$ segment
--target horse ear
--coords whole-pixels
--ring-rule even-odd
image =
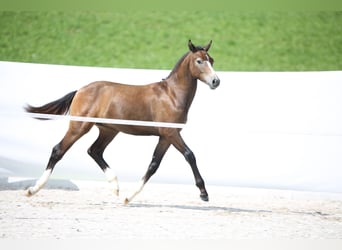
[[[191,40],[189,40],[188,44],[190,51],[195,52],[197,52],[196,46],[193,44]]]
[[[212,40],[210,40],[210,41],[207,45],[203,47],[204,50],[208,52],[209,48],[210,49],[212,42]]]

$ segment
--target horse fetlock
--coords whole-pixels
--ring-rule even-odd
[[[208,202],[206,201],[210,201],[209,200],[208,194],[204,186],[204,182],[203,181],[203,186],[204,187],[200,188],[200,197],[202,200]]]
[[[210,201],[209,200],[208,194],[206,193],[201,193],[200,196],[201,200],[202,200],[206,202]]]
[[[105,171],[105,173],[106,177],[111,189],[112,189],[115,195],[119,196],[119,188],[118,179],[116,175],[112,169],[108,168]]]
[[[118,188],[116,189],[117,188],[113,189],[112,190],[114,194],[114,195],[119,196],[119,189]]]
[[[201,193],[205,193],[206,192],[205,187],[205,183],[203,179],[201,178],[196,178],[195,182],[197,187],[200,189]]]
[[[25,196],[30,197],[31,197],[38,192],[38,189],[34,187],[29,187],[29,188],[25,190]]]
[[[201,200],[204,201],[209,201],[209,197],[207,191],[202,191],[200,195]]]
[[[114,195],[119,196],[119,187],[116,181],[114,184],[113,182],[109,182],[110,186],[110,188],[114,194]]]
[[[36,186],[30,187],[26,190],[26,196],[30,197],[31,196],[35,194],[42,188],[43,188],[52,172],[52,169],[47,169],[40,178],[40,179],[37,180],[35,185]]]

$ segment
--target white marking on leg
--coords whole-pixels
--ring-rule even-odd
[[[112,169],[108,168],[107,167],[105,171],[104,171],[106,178],[107,179],[109,183],[111,188],[116,195],[119,196],[119,189],[118,180],[116,175]]]
[[[49,170],[45,170],[45,171],[41,177],[37,180],[35,186],[31,187],[29,187],[26,191],[26,196],[31,196],[37,193],[47,182],[52,172],[52,169],[47,169]]]
[[[126,198],[124,201],[125,204],[127,204],[133,200],[135,196],[139,194],[142,190],[144,186],[145,185],[144,180],[141,180],[139,183],[139,185],[137,191],[136,190],[130,198]]]

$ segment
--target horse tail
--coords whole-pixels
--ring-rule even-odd
[[[51,102],[39,107],[35,107],[28,104],[24,107],[25,111],[31,113],[37,113],[48,114],[63,115],[67,114],[70,108],[70,106],[74,97],[77,92],[78,91],[74,91],[72,92],[71,92],[59,99]],[[37,118],[43,120],[49,120],[46,118]]]

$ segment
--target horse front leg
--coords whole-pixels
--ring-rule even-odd
[[[196,186],[199,188],[200,192],[200,198],[204,201],[209,201],[208,193],[207,192],[205,187],[205,183],[198,169],[195,156],[193,152],[185,145],[185,149],[183,153],[184,156],[190,165],[194,175]]]
[[[170,140],[171,140],[173,145],[175,146],[178,151],[182,153],[186,160],[190,165],[193,173],[196,185],[199,188],[200,192],[200,198],[204,201],[209,201],[208,193],[207,192],[205,187],[205,183],[198,169],[195,156],[191,149],[186,145],[179,132],[177,130],[177,133],[174,133]]]
[[[136,191],[130,197],[125,199],[123,203],[127,204],[133,200],[135,196],[139,194],[140,193],[147,182],[151,177],[156,172],[160,165],[162,159],[168,149],[170,145],[170,143],[162,137],[160,137],[158,143],[156,147],[153,155],[152,160],[148,168],[146,173],[140,182]]]

